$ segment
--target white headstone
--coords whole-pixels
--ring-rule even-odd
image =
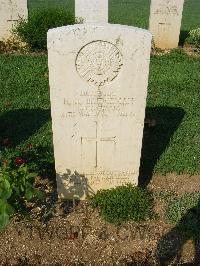
[[[57,177],[58,193],[60,198],[71,198],[75,197],[83,199],[90,193],[102,189],[107,189],[129,183],[137,185],[139,171],[146,101],[151,43],[151,35],[148,31],[127,26],[103,24],[80,24],[49,30],[48,35],[48,56],[50,87],[54,148]]]
[[[27,0],[0,0],[0,40],[6,39],[10,37],[12,28],[15,24],[20,18],[27,19],[28,15],[27,2]]]
[[[108,23],[108,0],[75,0],[75,15],[78,21],[82,21],[85,23]]]
[[[153,35],[154,42],[156,47],[158,48],[165,49],[170,49],[175,48],[178,46],[180,31],[182,15],[184,0],[151,0],[151,9],[149,29]]]

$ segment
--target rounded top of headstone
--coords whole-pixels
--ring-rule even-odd
[[[79,29],[95,28],[112,29],[112,28],[114,29],[116,28],[122,30],[127,30],[144,33],[146,35],[150,35],[148,36],[152,37],[152,35],[150,31],[145,29],[140,28],[131,26],[118,24],[100,23],[86,23],[82,24],[76,24],[65,26],[55,28],[51,29],[48,30],[48,35],[56,33],[60,34],[60,33],[72,30],[73,31]]]

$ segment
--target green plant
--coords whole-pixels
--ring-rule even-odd
[[[181,197],[174,199],[171,203],[170,201],[166,212],[166,217],[169,223],[174,224],[176,225],[176,229],[177,229],[186,237],[190,239],[200,239],[200,229],[199,231],[200,225],[200,192],[194,192],[190,193],[184,193]]]
[[[50,148],[41,146],[34,146],[31,144],[28,145],[24,147],[12,148],[5,148],[4,152],[2,149],[2,156],[0,156],[1,159],[2,157],[2,160],[7,162],[8,165],[9,163],[9,167],[13,169],[16,168],[16,158],[21,158],[22,162],[26,163],[27,166],[30,172],[36,172],[40,175],[48,175],[49,171],[51,174],[54,168],[54,161],[53,152]]]
[[[170,202],[169,203],[166,212],[166,217],[169,223],[174,224],[176,224],[180,222],[183,217],[185,216],[190,209],[196,207],[198,204],[200,200],[200,193],[198,192],[193,192],[191,193],[184,193],[181,197],[177,198],[176,198]]]
[[[4,228],[8,224],[10,215],[14,214],[17,211],[23,211],[26,207],[26,202],[30,201],[34,198],[38,199],[43,198],[43,193],[37,189],[34,185],[34,178],[38,175],[32,171],[35,170],[41,170],[45,161],[44,157],[40,164],[38,161],[42,158],[43,154],[39,155],[37,149],[33,149],[29,148],[24,150],[16,149],[17,150],[8,149],[1,155],[0,160],[0,229]],[[39,150],[42,151],[42,149]]]
[[[170,202],[171,200],[175,198],[175,194],[173,192],[169,191],[162,190],[160,191],[156,191],[153,193],[153,197],[156,199],[161,201],[166,204]]]
[[[101,216],[109,222],[114,223],[120,223],[127,220],[132,220],[136,221],[143,220],[151,216],[153,203],[153,199],[151,194],[146,190],[144,190],[138,187],[134,187],[129,184],[125,186],[121,186],[108,190],[101,190],[96,193],[91,199],[92,205],[94,207],[99,207]]]
[[[21,41],[16,35],[11,35],[10,37],[2,41],[0,41],[0,53],[8,53],[17,51],[17,52],[21,51],[19,52],[25,52],[26,50],[26,45],[23,43]]]
[[[26,166],[22,165],[17,169],[13,169],[13,170],[6,166],[2,166],[0,169],[0,228],[3,228],[8,223],[9,219],[9,215],[13,213],[14,211],[18,209],[25,199],[29,200],[32,198],[34,190],[29,180],[31,178],[36,175],[29,174]]]
[[[14,30],[14,34],[15,33],[21,38],[22,42],[24,42],[28,44],[29,48],[33,51],[46,50],[47,48],[47,31],[52,28],[60,27],[61,26],[73,24],[75,20],[71,12],[68,12],[66,9],[62,8],[58,8],[54,7],[56,8],[50,8],[34,9],[34,10],[30,12],[28,20],[22,20],[19,22]]]
[[[200,51],[200,28],[196,28],[198,29],[194,29],[189,32],[189,35],[187,39],[186,38],[186,43],[188,43],[192,45],[195,50]]]

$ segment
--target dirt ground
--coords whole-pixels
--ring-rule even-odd
[[[191,239],[183,239],[176,229],[165,222],[163,214],[162,202],[155,202],[155,210],[159,218],[152,220],[138,223],[132,222],[128,222],[118,226],[112,225],[102,220],[99,215],[98,210],[94,210],[87,201],[82,202],[77,204],[69,201],[65,202],[60,202],[56,201],[55,186],[47,180],[38,178],[37,182],[47,193],[47,199],[42,203],[36,203],[29,206],[30,212],[30,216],[25,219],[15,216],[11,221],[4,231],[0,232],[0,265],[200,265],[197,262],[200,256],[200,243],[196,243]],[[164,190],[173,191],[179,194],[188,191],[200,191],[200,176],[186,176],[188,175],[177,176],[172,173],[166,176],[154,175],[149,185],[149,189],[155,191]]]

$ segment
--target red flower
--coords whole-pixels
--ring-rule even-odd
[[[21,165],[23,164],[26,163],[26,161],[20,157],[16,157],[14,162],[16,163],[14,164]]]

